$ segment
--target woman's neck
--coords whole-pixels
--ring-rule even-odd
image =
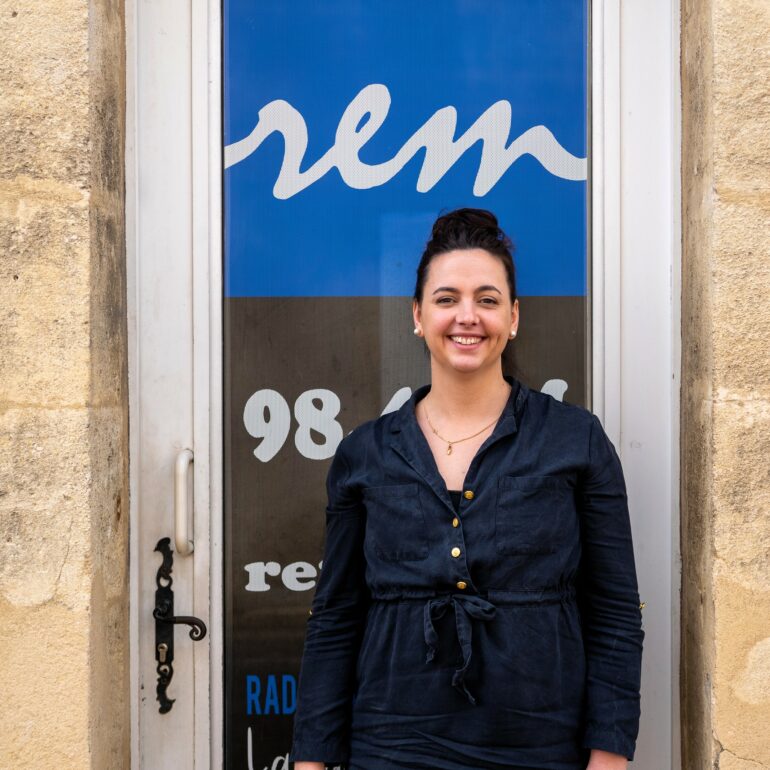
[[[478,423],[491,420],[502,411],[510,394],[510,385],[503,377],[501,368],[493,368],[465,373],[446,371],[437,367],[432,369],[431,389],[424,399],[423,408],[427,408],[432,421],[451,422],[455,425],[472,427]]]

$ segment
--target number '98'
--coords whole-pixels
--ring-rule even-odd
[[[297,425],[293,440],[298,451],[308,459],[323,460],[333,456],[339,443],[343,437],[343,428],[336,419],[341,407],[340,398],[330,389],[319,388],[308,390],[299,395],[294,404],[293,414]],[[266,388],[256,391],[246,402],[243,414],[243,422],[248,434],[263,441],[252,451],[259,461],[268,462],[279,452],[288,438],[291,427],[292,410],[284,397],[275,390]],[[412,395],[409,386],[398,390],[383,411],[383,415],[398,408]],[[316,443],[311,430],[323,438],[322,443]]]

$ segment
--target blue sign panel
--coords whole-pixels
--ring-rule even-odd
[[[226,295],[236,297],[279,296],[411,296],[415,259],[439,210],[467,205],[492,209],[515,241],[520,294],[527,296],[580,296],[586,293],[586,175],[587,3],[570,0],[407,1],[287,2],[283,0],[230,0],[226,1],[225,73]]]
[[[438,213],[463,206],[490,209],[513,241],[521,315],[519,333],[503,354],[503,371],[576,404],[588,399],[587,186],[588,0],[224,0],[224,125],[225,296],[224,301],[224,561],[225,767],[255,770],[288,770],[293,716],[301,699],[297,685],[308,610],[322,568],[326,473],[340,439],[363,421],[396,408],[430,378],[429,357],[412,331],[411,300],[419,259]]]

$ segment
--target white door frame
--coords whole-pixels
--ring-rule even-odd
[[[130,434],[131,733],[132,768],[221,768],[223,752],[222,261],[221,8],[216,0],[127,0],[127,234]],[[643,670],[642,725],[635,764],[641,770],[679,770],[679,393],[680,197],[679,4],[674,0],[592,0],[592,158],[592,410],[600,416],[622,459],[629,492],[646,635]],[[192,557],[175,556],[174,585],[178,613],[199,615],[208,623],[208,639],[195,645],[177,628],[175,675],[168,693],[178,699],[169,715],[157,714],[151,608],[156,564],[151,547],[162,535],[173,537],[171,472],[175,452],[187,445],[194,450],[193,501],[195,551]]]
[[[642,721],[634,766],[641,770],[680,769],[679,678],[680,607],[679,480],[680,301],[681,275],[679,3],[675,0],[594,0],[592,11],[592,172],[593,411],[599,415],[621,458],[627,483],[643,612],[645,643],[643,658]]]
[[[131,768],[205,768],[222,766],[222,540],[221,181],[222,157],[220,105],[221,61],[220,4],[212,0],[190,3],[186,0],[127,0],[126,5],[127,80],[126,185],[129,360],[130,468],[130,601]],[[193,644],[182,625],[176,628],[174,674],[168,694],[176,700],[170,713],[160,715],[155,697],[154,624],[151,614],[159,556],[151,551],[160,536],[174,537],[172,471],[176,454],[185,447],[193,450],[192,510],[194,555],[174,555],[173,572],[176,614],[194,614],[207,622],[208,636]]]

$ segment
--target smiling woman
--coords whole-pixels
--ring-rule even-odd
[[[618,455],[597,418],[582,407],[561,402],[503,372],[502,355],[517,334],[519,312],[511,243],[490,211],[461,208],[437,218],[418,268],[412,307],[415,335],[423,337],[430,355],[431,383],[417,389],[402,407],[361,425],[340,441],[328,475],[324,562],[307,622],[290,759],[298,770],[323,770],[324,765],[345,764],[349,770],[409,770],[432,767],[455,770],[624,770],[634,755],[639,723],[642,640],[641,615],[625,483]]]

